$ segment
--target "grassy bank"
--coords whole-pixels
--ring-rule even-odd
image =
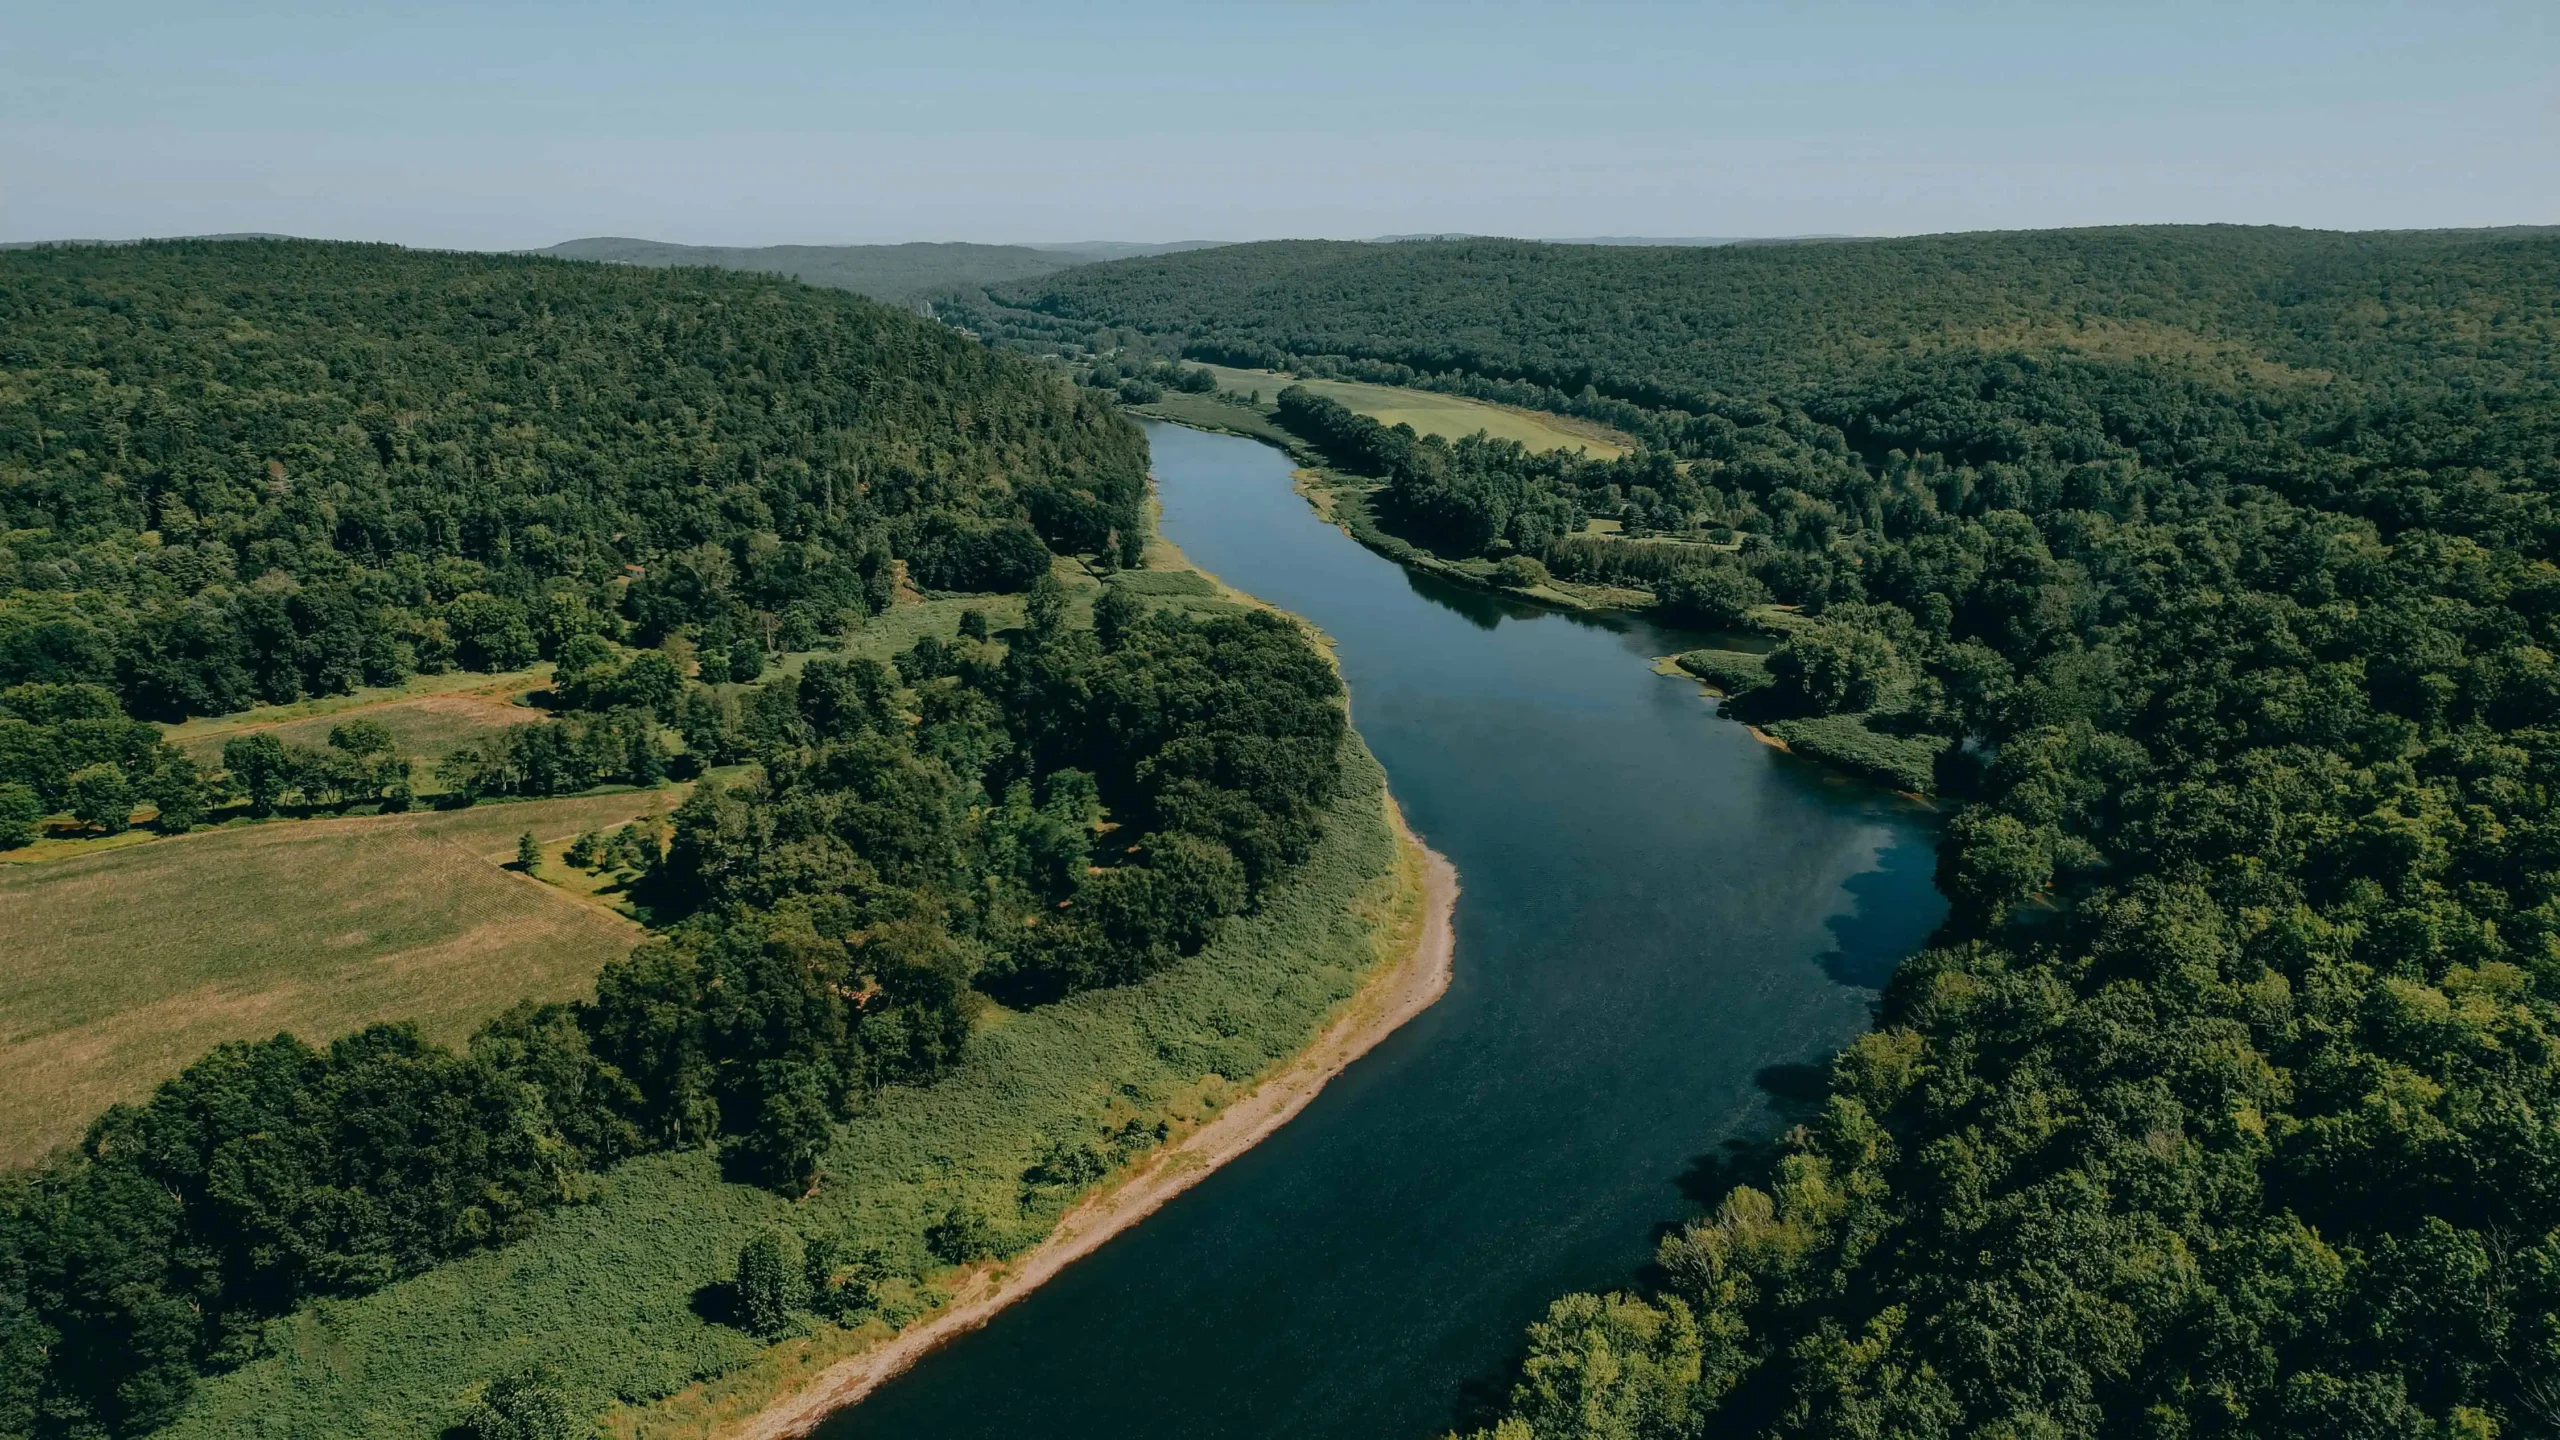
[[[558,1364],[583,1411],[611,1412],[610,1428],[629,1437],[698,1433],[705,1418],[782,1391],[813,1362],[861,1343],[829,1326],[771,1349],[710,1317],[742,1242],[770,1226],[880,1249],[888,1271],[871,1334],[920,1318],[949,1296],[969,1273],[927,1253],[925,1229],[955,1212],[984,1224],[1001,1254],[1018,1254],[1045,1235],[1083,1190],[1027,1183],[1025,1174],[1054,1149],[1091,1145],[1136,1154],[1211,1116],[1259,1075],[1301,1050],[1374,968],[1407,900],[1383,803],[1384,775],[1355,741],[1317,853],[1259,914],[1238,918],[1202,953],[1134,987],[1085,994],[1032,1012],[993,1012],[960,1073],[929,1089],[886,1091],[838,1135],[820,1191],[799,1203],[724,1181],[703,1152],[645,1157],[610,1174],[595,1204],[556,1212],[526,1242],[466,1258],[357,1300],[327,1303],[271,1324],[266,1357],[205,1383],[169,1437],[433,1436],[458,1417],[477,1384],[528,1359]]]

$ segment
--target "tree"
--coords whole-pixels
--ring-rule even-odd
[[[924,1236],[928,1252],[948,1264],[963,1265],[990,1258],[996,1253],[997,1245],[992,1227],[984,1217],[966,1206],[955,1204],[927,1228]]]
[[[396,748],[396,741],[387,727],[374,720],[358,718],[341,722],[333,726],[328,735],[328,744],[333,748],[358,757],[370,757],[392,754]]]
[[[762,643],[752,638],[741,638],[728,651],[728,666],[730,679],[741,683],[752,682],[760,678],[766,667],[766,653]]]
[[[518,602],[475,591],[456,597],[446,608],[444,617],[453,635],[458,657],[464,668],[487,671],[511,670],[533,663],[540,651],[523,608]]]
[[[2050,837],[2012,816],[1980,807],[1967,808],[1949,825],[1937,872],[1938,886],[1963,916],[1978,928],[1985,927],[2016,905],[2040,893],[2052,882],[2053,858]]]
[[[726,1153],[739,1172],[776,1190],[805,1194],[816,1186],[822,1154],[834,1137],[834,1116],[825,1078],[818,1067],[802,1059],[769,1059],[756,1064],[747,1090],[753,1119],[729,1142]]]
[[[111,764],[98,764],[82,768],[68,777],[69,810],[83,825],[110,835],[121,833],[129,827],[136,800],[134,789],[121,769]]]
[[[1678,571],[1657,586],[1657,599],[1667,614],[1677,622],[1712,630],[1735,630],[1747,626],[1752,611],[1769,600],[1768,589],[1746,572],[1722,564]]]
[[[1116,648],[1128,626],[1136,620],[1141,612],[1139,602],[1121,587],[1107,585],[1094,602],[1093,617],[1096,638],[1105,649]]]
[[[550,1365],[535,1364],[489,1381],[460,1426],[468,1440],[579,1440],[586,1433],[568,1397],[560,1373]]]
[[[18,848],[32,842],[36,838],[45,810],[35,791],[23,783],[0,783],[0,849]]]
[[[183,753],[173,749],[161,758],[161,763],[146,785],[144,793],[155,808],[154,828],[165,834],[181,834],[203,822],[207,806],[206,786],[195,762]]]
[[[789,1252],[782,1237],[770,1232],[750,1238],[742,1247],[736,1264],[734,1299],[741,1328],[768,1340],[780,1336],[790,1328],[792,1313],[807,1300],[803,1266]]]
[[[516,850],[515,868],[529,876],[538,873],[542,862],[541,850],[533,835],[529,831],[520,835]]]
[[[674,720],[677,703],[684,691],[685,677],[673,658],[662,650],[648,650],[635,655],[620,671],[610,687],[612,703],[645,711],[666,722]]]
[[[1863,628],[1824,624],[1795,631],[1768,656],[1766,666],[1772,682],[1762,701],[1776,713],[1817,715],[1873,710],[1898,662],[1893,646],[1882,636]]]
[[[224,767],[233,786],[248,798],[250,815],[262,818],[273,814],[281,797],[294,782],[296,767],[283,742],[272,734],[262,732],[225,740],[222,753]]]

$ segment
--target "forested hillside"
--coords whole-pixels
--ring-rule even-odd
[[[695,266],[783,275],[811,285],[848,290],[890,303],[914,304],[951,290],[975,290],[989,285],[1035,278],[1084,262],[1079,255],[1021,246],[921,242],[893,245],[795,245],[752,247],[701,246],[614,237],[598,237],[565,242],[538,252],[552,257],[655,267]]]
[[[1315,848],[1351,743],[1334,671],[1287,620],[1128,575],[1076,604],[1052,564],[1066,554],[1107,575],[1145,541],[1144,438],[1104,402],[922,319],[851,297],[753,277],[264,241],[32,251],[0,257],[0,584],[0,822],[31,821],[63,803],[115,830],[148,798],[162,830],[186,831],[217,801],[401,808],[416,798],[380,724],[340,724],[325,751],[244,732],[208,775],[143,722],[395,681],[416,670],[555,662],[550,717],[472,743],[443,764],[449,803],[660,780],[673,756],[706,775],[671,826],[582,838],[588,862],[630,866],[662,932],[602,973],[591,1002],[513,1008],[451,1051],[406,1024],[220,1046],[140,1104],[111,1108],[72,1151],[0,1180],[0,1435],[140,1435],[183,1413],[201,1377],[257,1358],[271,1320],[321,1298],[360,1295],[535,1230],[548,1210],[594,1200],[601,1172],[645,1152],[713,1147],[735,1182],[806,1195],[836,1134],[888,1086],[925,1084],[959,1066],[991,995],[1023,1008],[1158,973],[1271,896]],[[791,673],[765,675],[770,649],[840,643],[891,602],[901,560],[908,581],[939,590],[1024,592],[1022,626],[996,629],[981,609],[891,655],[804,656]],[[602,1403],[599,1378],[448,1374],[431,1423],[482,1436],[569,1433],[568,1395]],[[816,1235],[789,1308],[858,1323],[875,1312],[878,1264]],[[1024,1195],[1028,1228],[1162,1133]],[[947,1267],[999,1252],[984,1225],[943,1241],[890,1237]],[[529,832],[517,868],[543,863]]]
[[[1064,551],[1134,551],[1145,530],[1143,442],[1102,407],[945,331],[851,297],[754,277],[293,242],[178,243],[11,252],[0,260],[0,587],[0,681],[108,684],[136,714],[172,719],[395,680],[424,666],[511,666],[625,617],[647,638],[800,613],[821,626],[884,604],[896,556],[928,587],[1021,590],[1044,567],[1023,559],[1045,538]]]
[[[1714,623],[1785,623],[1772,655],[1692,657],[1756,719],[1857,726],[1848,744],[1919,740],[1955,802],[1938,870],[1955,917],[1890,983],[1875,1031],[1839,1057],[1813,1115],[1663,1246],[1637,1294],[1568,1297],[1538,1327],[1494,1435],[2490,1436],[2560,1427],[2560,566],[2560,240],[2542,232],[2351,235],[2231,229],[2133,229],[1691,251],[1468,243],[1243,247],[1080,270],[1013,293],[1022,334],[1138,335],[1193,357],[1434,386],[1594,415],[1647,440],[1651,453],[1592,468],[1367,430],[1302,399],[1293,423],[1439,545],[1628,571],[1675,609]],[[1591,517],[1653,540],[1561,535]]]

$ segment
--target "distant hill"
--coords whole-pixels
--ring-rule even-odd
[[[1041,251],[1074,256],[1082,261],[1093,262],[1177,253],[1214,248],[1237,242],[1210,240],[1193,240],[1169,242],[1103,241],[1036,243],[1027,248]]]
[[[696,246],[621,237],[597,237],[569,241],[533,253],[554,257],[648,266],[692,265],[786,275],[812,285],[846,289],[892,303],[913,304],[939,294],[1037,278],[1080,264],[1206,248],[1225,242],[1195,241],[1164,243],[1094,241],[1031,245],[920,242],[890,245],[727,247]]]
[[[577,239],[534,252],[545,256],[657,267],[686,265],[786,275],[812,285],[849,290],[891,303],[912,304],[942,292],[1038,278],[1083,262],[1085,257],[1022,246],[957,243],[916,243],[892,245],[729,247],[694,246],[620,237]]]

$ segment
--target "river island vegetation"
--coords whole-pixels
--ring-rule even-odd
[[[684,1176],[701,1224],[657,1225],[654,1243],[728,1252],[651,1280],[692,1354],[611,1373],[591,1354],[555,1371],[499,1362],[528,1337],[574,1329],[562,1315],[469,1316],[339,1336],[333,1368],[412,1364],[377,1352],[428,1344],[418,1385],[256,1407],[307,1434],[503,1426],[650,1400],[744,1364],[778,1328],[766,1240],[731,1223],[828,1190],[828,1156],[904,1095],[961,1074],[1012,1107],[927,1137],[948,1168],[1000,1171],[1008,1202],[874,1169],[838,1205],[888,1204],[900,1222],[790,1237],[803,1281],[784,1310],[847,1326],[920,1314],[932,1274],[1023,1249],[1079,1194],[1311,1036],[1374,959],[1358,905],[1395,861],[1374,769],[1348,731],[1339,678],[1297,625],[1185,575],[1136,574],[1148,541],[1143,437],[1105,401],[913,315],[769,278],[294,242],[191,243],[19,251],[7,256],[1,381],[0,816],[187,832],[219,805],[246,815],[414,806],[417,778],[385,726],[352,712],[315,745],[243,728],[204,766],[150,724],[399,684],[413,674],[550,665],[547,712],[457,746],[436,764],[445,805],[692,779],[666,824],[568,836],[560,859],[510,806],[483,828],[522,886],[619,866],[657,929],[573,1000],[519,1003],[449,1046],[399,1016],[344,1034],[225,1042],[34,1169],[0,1177],[0,1434],[137,1436],[204,1412],[203,1379],[278,1367],[295,1319],[354,1302],[500,1304],[490,1288],[437,1286],[438,1267],[563,1232],[631,1177]],[[850,642],[915,590],[993,594],[1019,625],[970,607],[884,658]],[[1180,970],[1192,981],[1104,1024],[1066,1006]],[[1208,1002],[1223,1043],[1137,1045],[1146,1025]],[[706,1342],[697,1290],[728,1280],[738,1343]],[[1205,952],[1252,979],[1262,998],[1226,996]],[[982,1027],[1021,1035],[968,1058]]]
[[[1561,1299],[1530,1332],[1509,1396],[1475,1420],[1493,1440],[1717,1436],[2491,1437],[2560,1426],[2560,432],[2560,239],[2545,231],[2361,234],[2167,227],[1686,250],[1464,242],[1251,245],[1072,271],[998,292],[972,326],[1003,343],[1229,364],[1448,390],[1600,420],[1644,442],[1622,461],[1575,460],[1379,427],[1310,395],[1282,401],[1285,423],[1340,468],[1372,480],[1379,522],[1430,549],[1621,573],[1701,627],[1771,629],[1775,649],[1692,656],[1737,715],[1888,771],[1918,753],[1952,806],[1937,871],[1953,916],[1891,979],[1873,1032],[1839,1055],[1809,1116],[1764,1154],[1719,1162],[1721,1198],[1666,1238],[1635,1289]]]

